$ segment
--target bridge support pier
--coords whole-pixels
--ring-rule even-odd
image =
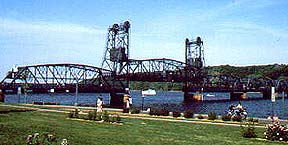
[[[203,101],[203,94],[202,94],[198,92],[194,93],[190,92],[184,92],[184,102],[200,101]]]
[[[124,99],[124,93],[120,93],[112,92],[110,94],[110,106],[114,108],[123,108],[124,104],[123,99],[124,101],[123,97]]]
[[[230,100],[243,100],[248,99],[247,93],[245,92],[230,92]]]
[[[271,99],[271,90],[269,89],[267,89],[262,92],[263,96],[263,99]]]

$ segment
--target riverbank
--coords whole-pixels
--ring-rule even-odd
[[[241,137],[241,131],[240,124],[236,123],[222,123],[218,120],[212,121],[192,119],[188,120],[181,118],[148,116],[147,114],[124,114],[118,109],[109,111],[117,113],[121,115],[121,123],[117,124],[102,123],[104,122],[86,121],[68,119],[66,114],[69,109],[74,109],[73,106],[53,106],[13,105],[0,104],[0,110],[7,109],[33,109],[36,111],[28,112],[17,112],[5,114],[0,114],[0,119],[1,135],[0,144],[25,144],[25,139],[29,134],[49,132],[55,135],[59,141],[64,138],[67,139],[70,144],[203,144],[201,143],[210,144],[282,144],[279,142],[274,142],[263,140],[264,124],[257,125],[256,131],[258,138],[249,139]],[[84,107],[86,108],[81,108],[83,112],[92,108]]]

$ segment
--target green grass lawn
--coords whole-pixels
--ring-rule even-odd
[[[122,119],[122,124],[111,124],[103,122],[103,123],[91,121],[83,121],[68,119],[66,114],[56,113],[47,113],[34,111],[32,112],[20,112],[4,114],[0,114],[0,144],[17,144],[21,145],[25,144],[26,137],[30,134],[48,132],[53,134],[57,137],[58,145],[64,137],[67,139],[70,145],[91,145],[95,144],[108,145],[129,144],[133,145],[146,144],[160,145],[167,144],[185,144],[183,145],[192,144],[228,144],[235,145],[252,144],[250,145],[259,144],[283,144],[285,143],[274,142],[257,139],[242,138],[241,133],[241,127],[222,126],[201,124],[194,124],[177,122],[155,121],[132,119]],[[263,138],[264,129],[258,129],[257,127],[256,131],[259,138]]]

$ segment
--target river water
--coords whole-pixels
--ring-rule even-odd
[[[184,103],[183,92],[164,92],[157,92],[157,95],[153,96],[148,96],[144,97],[144,109],[151,108],[160,109],[164,108],[170,111],[179,111],[184,112],[185,110],[192,109],[196,113],[201,113],[206,114],[213,111],[217,113],[217,115],[223,115],[228,109],[229,105],[233,104],[237,105],[239,101],[229,101],[229,93],[204,93],[204,100],[217,100],[219,101],[210,101],[198,102]],[[110,97],[108,93],[79,93],[76,97],[76,95],[72,93],[60,94],[54,93],[56,94],[32,94],[22,95],[6,95],[5,100],[6,103],[21,103],[44,102],[57,102],[63,105],[74,105],[77,101],[77,104],[91,106],[95,106],[97,97],[102,96],[105,104],[109,104],[110,100]],[[282,119],[288,119],[288,100],[279,96],[275,103],[272,103],[270,99],[252,100],[247,100],[241,101],[242,105],[247,108],[248,116],[251,117],[258,117],[267,118],[269,115],[276,114]],[[133,106],[134,106],[140,109],[142,105],[142,100],[141,91],[131,91],[131,95],[133,100]],[[258,98],[263,96],[258,93],[249,93],[247,97]],[[220,102],[219,99],[224,100]]]

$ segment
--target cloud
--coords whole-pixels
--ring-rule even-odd
[[[0,21],[0,29],[2,29],[1,33],[2,32],[17,33],[24,33],[43,32],[48,32],[67,33],[76,33],[101,34],[105,33],[105,31],[101,30],[95,26],[96,27],[87,26],[83,26],[75,24],[58,23],[52,22],[46,22],[42,21],[34,22],[27,22],[10,19],[2,19],[4,20]]]
[[[20,65],[38,64],[47,63],[61,63],[66,62],[75,63],[92,64],[99,66],[101,61],[106,38],[106,29],[103,30],[96,26],[86,26],[75,24],[60,23],[39,21],[40,22],[28,22],[10,19],[0,19],[0,43],[1,49],[0,66],[4,66],[1,69],[0,77],[15,64]]]

